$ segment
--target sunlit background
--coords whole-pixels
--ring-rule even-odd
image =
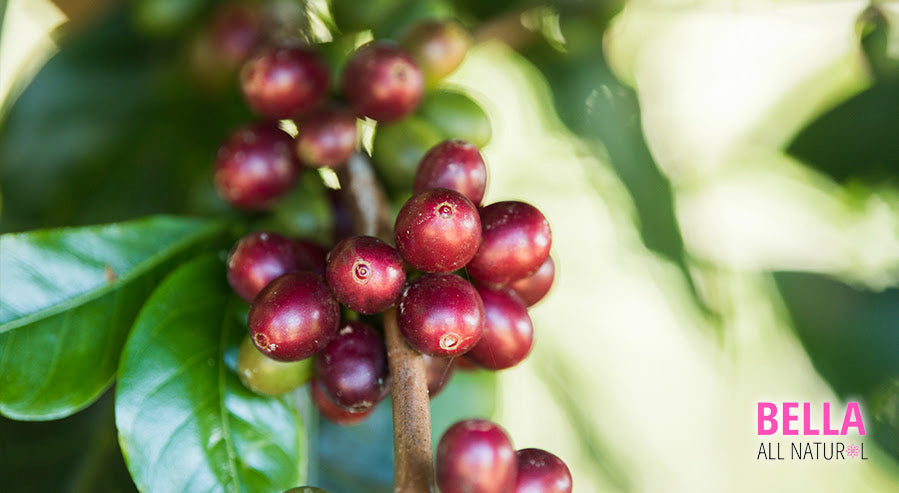
[[[500,403],[496,420],[508,428],[517,448],[538,447],[553,451],[571,465],[577,492],[616,491],[899,491],[899,468],[891,457],[866,438],[867,461],[757,461],[756,402],[811,401],[819,418],[821,402],[838,403],[832,421],[841,420],[844,400],[820,377],[795,333],[770,271],[799,270],[830,274],[857,286],[877,290],[896,285],[899,273],[899,194],[890,186],[857,187],[841,185],[783,152],[785,145],[814,117],[872,84],[858,44],[856,21],[867,1],[749,1],[646,0],[629,2],[604,37],[604,53],[616,76],[636,90],[649,151],[673,186],[676,216],[682,228],[689,272],[706,307],[699,305],[681,268],[643,245],[635,203],[611,166],[559,121],[548,81],[524,58],[501,43],[480,43],[448,83],[463,88],[489,111],[494,138],[484,150],[490,175],[486,202],[521,198],[539,207],[551,221],[557,276],[552,293],[531,312],[536,330],[535,350],[523,365],[500,373]],[[48,33],[67,18],[45,0],[11,0],[8,4],[0,54],[0,94],[11,99],[55,49]],[[899,19],[899,4],[884,3],[884,9]],[[607,97],[601,87],[582,102]]]

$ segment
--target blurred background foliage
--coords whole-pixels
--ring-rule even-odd
[[[619,0],[498,1],[448,0],[309,1],[277,0],[271,3],[288,15],[304,4],[322,22],[310,30],[341,34],[327,45],[334,68],[367,27],[375,37],[395,37],[416,18],[455,16],[472,28],[478,42],[461,68],[430,96],[414,119],[378,130],[373,141],[374,163],[398,200],[417,157],[433,142],[466,130],[483,139],[483,108],[493,133],[484,151],[491,177],[486,202],[521,198],[540,207],[552,222],[557,273],[554,292],[531,312],[538,335],[534,352],[523,365],[496,375],[459,374],[433,405],[435,436],[461,416],[491,416],[509,429],[517,447],[545,447],[567,460],[579,491],[748,491],[760,488],[889,491],[899,489],[899,201],[899,7],[894,3],[857,1]],[[211,189],[211,161],[218,144],[231,128],[250,119],[232,80],[208,79],[192,60],[191,43],[215,3],[211,0],[57,1],[3,1],[0,53],[0,232],[124,220],[154,213],[229,214]],[[13,490],[126,491],[132,488],[116,448],[109,395],[66,420],[42,423],[0,422],[0,469]],[[867,461],[766,464],[756,460],[755,404],[759,401],[863,402]],[[315,434],[309,458],[312,483],[340,491],[389,491],[391,469],[389,407],[383,406],[359,427],[338,428],[305,414]],[[272,215],[245,220],[324,240],[333,234],[333,216],[319,175],[309,172],[293,195]]]

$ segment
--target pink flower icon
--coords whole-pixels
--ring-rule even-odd
[[[855,458],[859,456],[860,450],[858,446],[854,445],[849,445],[847,448],[847,455],[851,457]]]

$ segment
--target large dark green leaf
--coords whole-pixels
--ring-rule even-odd
[[[7,493],[58,492],[75,493],[124,493],[137,492],[125,466],[117,441],[114,419],[113,394],[110,390],[88,408],[65,419],[41,422],[13,421],[0,416],[0,475],[3,479],[3,491]]]
[[[333,493],[387,493],[392,492],[393,456],[393,434],[391,404],[388,399],[381,403],[374,413],[361,424],[349,427],[338,426],[322,419],[316,437],[317,462],[316,477],[311,478],[313,483]],[[447,386],[431,403],[432,439],[435,445],[446,429],[458,420],[475,417],[489,418],[495,412],[496,374],[479,370],[478,372],[456,372]]]
[[[16,419],[31,420],[52,419],[68,415],[91,403],[112,382],[122,346],[139,308],[157,282],[179,261],[222,234],[225,224],[215,221],[158,216],[118,224],[38,231],[0,236],[0,391],[0,413]]]
[[[0,127],[0,182],[3,204],[0,232],[19,231],[38,228],[119,221],[157,213],[207,212],[222,203],[202,203],[211,188],[212,161],[218,146],[232,127],[251,118],[235,87],[225,92],[202,89],[192,80],[182,55],[184,40],[169,43],[153,42],[135,33],[125,5],[120,7],[93,25],[61,38],[61,47],[10,106],[0,111],[4,119]]]
[[[806,273],[777,273],[775,279],[786,306],[793,320],[796,332],[817,370],[842,397],[867,394],[890,377],[899,377],[899,289],[894,288],[878,292],[857,289],[825,276]]]
[[[899,126],[899,82],[893,81],[877,84],[842,103],[824,114],[804,128],[788,146],[788,152],[838,181],[844,181],[851,178],[878,179],[894,176],[899,168],[899,141],[896,137],[896,130]]]
[[[180,491],[202,492],[211,491],[281,491],[303,483],[306,455],[306,440],[302,422],[292,399],[261,397],[247,390],[225,363],[225,353],[238,345],[247,332],[232,303],[235,299],[225,281],[225,265],[210,255],[183,265],[164,280],[151,296],[140,313],[122,354],[116,397],[116,421],[121,446],[132,477],[140,490],[149,492]]]

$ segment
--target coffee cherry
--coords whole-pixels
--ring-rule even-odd
[[[454,274],[426,274],[414,280],[409,284],[401,297],[397,312],[397,320],[401,332],[410,346],[420,352],[428,355],[449,357],[463,354],[471,349],[481,337],[484,324],[484,310],[483,303],[474,287],[464,279]]]
[[[326,265],[327,250],[319,244],[308,240],[301,239],[297,239],[293,241],[300,267],[299,270],[310,271],[320,275],[324,277]]]
[[[232,248],[227,259],[227,276],[229,283],[236,293],[247,302],[252,302],[253,298],[270,282],[285,273],[303,270],[313,270],[314,264],[309,261],[304,245],[273,232],[255,232],[242,237]]]
[[[313,403],[321,415],[330,421],[336,424],[345,426],[354,425],[360,423],[374,411],[375,407],[372,407],[365,411],[359,412],[350,412],[338,406],[332,402],[323,394],[317,379],[314,377],[309,383],[310,396]]]
[[[485,323],[483,336],[479,342],[465,355],[467,359],[481,367],[493,370],[505,369],[516,365],[525,359],[531,349],[533,341],[533,326],[524,304],[516,294],[507,288],[492,288],[480,284],[476,288],[483,302],[485,310]]]
[[[468,372],[480,369],[479,367],[473,363],[467,357],[467,355],[462,355],[457,357],[453,358],[453,366],[454,370],[458,369],[459,370]]]
[[[569,469],[563,461],[553,454],[541,449],[531,448],[517,451],[517,463],[518,471],[515,486],[514,493],[572,493],[572,479]]]
[[[263,30],[263,18],[262,13],[258,5],[241,2],[233,2],[224,5],[215,12],[210,24],[210,31],[211,43],[216,52],[228,65],[236,66],[249,58],[262,40]]]
[[[456,21],[446,21],[426,20],[415,25],[403,36],[401,44],[417,62],[429,84],[449,75],[460,66],[471,44],[470,34]]]
[[[295,272],[282,275],[267,285],[256,297],[249,311],[248,322],[250,334],[259,350],[274,359],[281,361],[296,361],[304,359],[323,349],[336,333],[339,325],[340,309],[321,276],[310,272]]]
[[[447,140],[431,148],[420,162],[414,180],[414,192],[417,194],[433,188],[444,188],[456,191],[462,194],[474,204],[479,206],[485,193],[487,176],[486,166],[478,148],[462,140]]]
[[[359,48],[346,64],[342,77],[342,92],[348,103],[358,116],[365,116],[381,122],[387,122],[400,119],[413,112],[419,103],[423,93],[423,77],[412,58],[397,45],[386,41],[373,41]]]
[[[548,257],[546,261],[539,267],[537,271],[527,277],[512,282],[507,286],[519,295],[526,306],[532,306],[541,300],[549,291],[553,284],[555,271],[554,263],[551,257]]]
[[[310,380],[312,372],[312,359],[294,362],[281,362],[273,360],[260,352],[249,337],[246,337],[239,347],[237,362],[237,370],[238,376],[245,387],[258,394],[273,396],[278,396],[295,389]]]
[[[459,358],[446,358],[423,355],[426,370],[429,398],[434,398],[446,385],[449,381],[452,375],[454,366],[453,362]]]
[[[505,284],[528,276],[534,273],[548,257],[551,244],[551,233],[549,223],[540,211],[531,205],[522,202],[508,201],[491,204],[481,209],[482,243],[477,253],[468,265],[467,270],[471,276],[483,282],[493,284]]]
[[[443,137],[431,124],[413,115],[396,122],[378,126],[373,140],[372,155],[373,164],[388,190],[395,192],[408,192],[410,188],[420,161],[429,149],[441,141]]]
[[[298,177],[300,167],[291,150],[292,138],[273,124],[262,123],[243,127],[234,132],[217,152],[214,175],[214,182],[220,196],[235,207],[246,209],[259,209],[266,208],[292,188]]]
[[[296,138],[296,151],[301,163],[311,167],[336,167],[344,164],[355,150],[357,133],[355,116],[347,110],[341,109],[329,108],[317,111],[302,120],[299,126],[299,133]]]
[[[359,322],[352,321],[347,323],[339,330],[337,335],[315,359],[315,367],[316,379],[323,394],[335,404],[349,411],[356,412],[366,411],[371,408],[386,396],[388,389],[388,373],[386,348],[382,337],[371,328]]]
[[[490,120],[484,109],[469,96],[457,91],[445,89],[430,91],[417,110],[417,115],[431,125],[442,134],[467,141],[479,148],[483,148],[491,141],[492,131]]]
[[[417,269],[426,272],[451,272],[465,266],[473,257],[477,251],[481,238],[481,225],[478,213],[474,204],[458,192],[446,189],[432,189],[418,194],[409,199],[399,211],[394,227],[395,243],[404,260]]]
[[[261,115],[274,119],[294,118],[308,112],[320,104],[327,94],[330,82],[330,74],[327,66],[313,50],[307,48],[282,46],[268,48],[258,53],[248,60],[241,71],[241,86],[246,100],[250,107]]]
[[[327,271],[327,281],[336,298],[351,310],[365,314],[373,314],[382,312],[394,304],[401,294],[405,283],[405,272],[402,258],[395,249],[377,238],[366,236],[355,236],[346,239],[337,244],[328,256]]]
[[[439,441],[436,456],[436,481],[442,493],[502,493],[511,492],[514,487],[517,467],[515,451],[509,438],[503,429],[494,423],[479,419],[471,419],[458,422],[447,430]]]

